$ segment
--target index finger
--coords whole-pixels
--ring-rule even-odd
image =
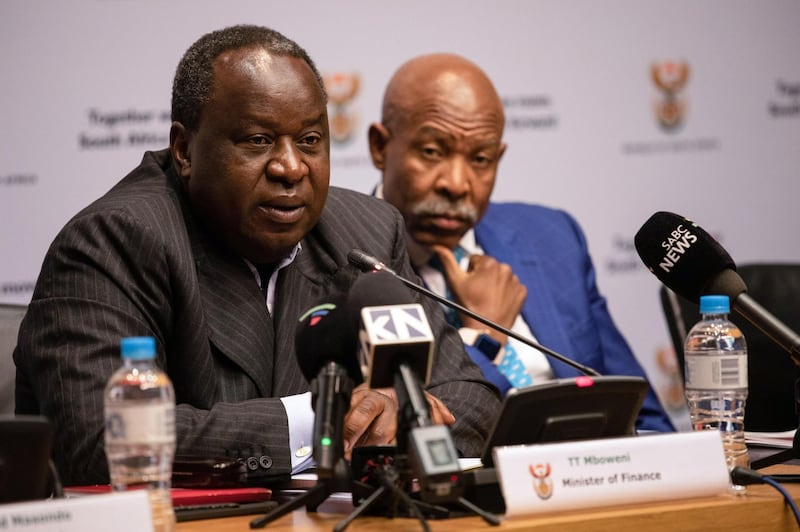
[[[463,272],[453,252],[445,246],[437,245],[432,245],[431,250],[435,252],[442,264],[445,276],[449,279],[453,278],[458,275],[463,274]]]

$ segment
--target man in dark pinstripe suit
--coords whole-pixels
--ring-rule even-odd
[[[310,443],[311,413],[308,386],[298,367],[293,343],[298,316],[314,304],[350,286],[359,273],[345,259],[351,248],[364,249],[406,276],[413,276],[404,245],[404,229],[400,214],[386,203],[359,193],[329,187],[329,136],[324,85],[312,61],[298,45],[275,31],[253,26],[238,26],[205,35],[188,50],[178,66],[173,88],[170,149],[145,154],[141,164],[107,193],[68,222],[47,253],[14,357],[17,368],[16,411],[20,414],[44,414],[55,422],[57,433],[55,462],[66,484],[109,482],[103,442],[103,386],[119,363],[119,344],[121,337],[151,335],[157,339],[159,364],[168,371],[176,390],[177,456],[242,457],[256,480],[282,478],[302,466],[302,449]],[[477,456],[499,405],[498,394],[466,356],[457,333],[446,325],[440,308],[422,300],[437,338],[438,351],[428,392],[434,421],[451,424],[456,447],[465,455]],[[357,387],[344,425],[347,454],[355,445],[392,443],[395,439],[397,407],[393,394]]]

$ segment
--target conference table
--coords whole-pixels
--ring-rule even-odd
[[[432,532],[463,532],[467,530],[525,530],[562,532],[589,531],[621,532],[625,531],[650,532],[670,530],[732,530],[797,531],[798,527],[791,509],[777,490],[767,485],[749,485],[745,495],[721,494],[715,497],[579,510],[547,514],[503,518],[500,526],[492,527],[476,516],[428,521]],[[268,524],[263,530],[280,532],[291,531],[329,531],[352,511],[352,505],[339,501],[327,501],[314,513],[309,513],[303,507]],[[177,523],[177,532],[226,532],[249,530],[249,522],[258,515],[248,515]],[[421,525],[413,518],[361,517],[352,521],[346,530],[358,531],[375,530],[393,531],[422,530]],[[800,474],[800,465],[782,465],[769,466],[759,472],[767,474],[792,473]],[[795,501],[800,501],[800,484],[782,484]]]

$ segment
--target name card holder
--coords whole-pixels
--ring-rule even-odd
[[[51,532],[91,532],[95,531],[134,532],[153,532],[151,512],[146,490],[138,490],[85,497],[53,499],[0,505],[0,531]]]
[[[575,509],[711,496],[727,492],[730,482],[719,431],[698,431],[685,433],[655,434],[631,437],[517,446],[499,447],[494,450],[494,458],[508,516],[541,513]]]

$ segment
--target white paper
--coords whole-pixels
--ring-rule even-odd
[[[775,448],[788,449],[793,447],[793,442],[796,429],[782,432],[761,432],[745,431],[745,440],[748,445],[756,445]]]
[[[152,517],[146,490],[128,491],[87,497],[52,499],[40,501],[0,505],[0,530],[5,531],[46,532],[152,532]]]

